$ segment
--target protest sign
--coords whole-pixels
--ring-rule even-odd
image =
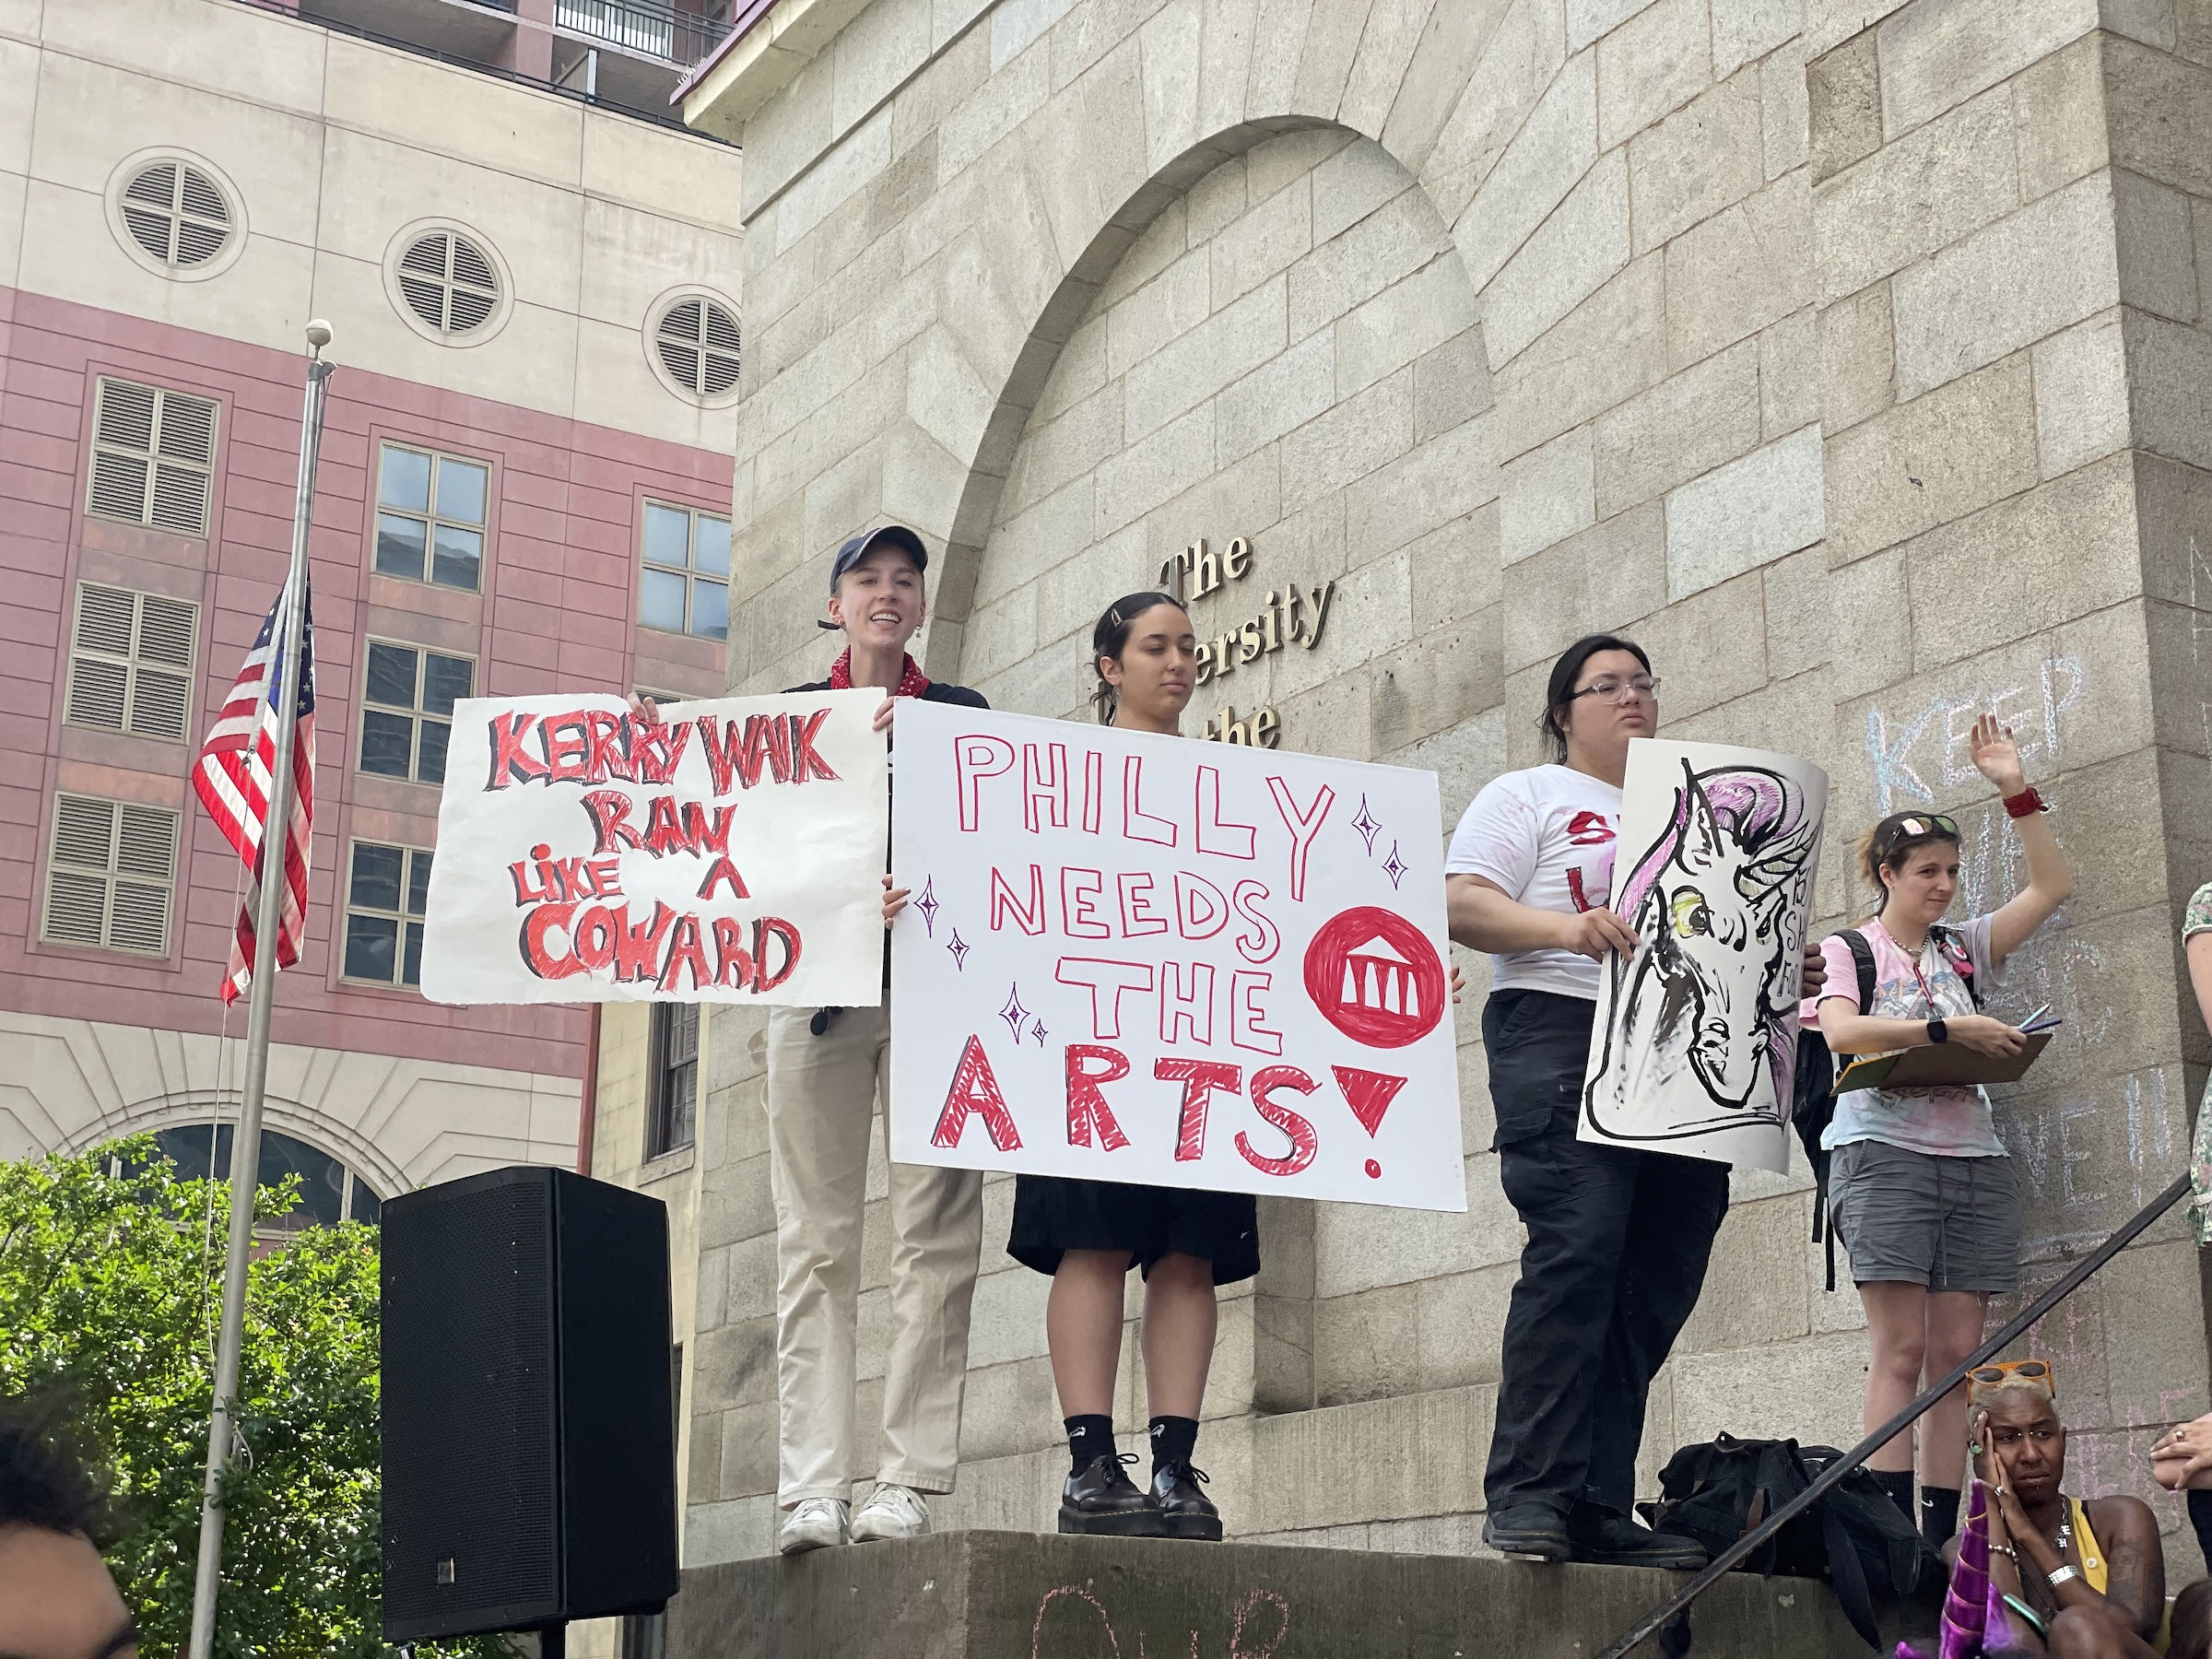
[[[857,688],[665,705],[658,724],[629,717],[619,699],[591,695],[465,700],[455,703],[435,856],[428,897],[420,984],[430,1000],[458,1004],[662,1000],[867,1006],[880,1003],[888,783],[885,738],[871,726],[882,692]]]
[[[1786,1171],[1788,1118],[1792,1107],[1802,960],[1829,782],[1822,769],[1795,757],[1712,744],[1633,739],[1626,766],[1613,908],[1641,941],[1633,958],[1608,957],[1601,979],[1578,1138]]]
[[[1453,1210],[1465,1208],[1435,777],[1425,772],[947,706],[909,704],[898,715],[892,870],[915,898],[894,925],[890,1157],[901,1161]]]

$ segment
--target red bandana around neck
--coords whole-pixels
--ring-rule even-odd
[[[931,683],[921,672],[911,654],[902,654],[902,664],[900,680],[893,692],[893,696],[917,698],[927,692]],[[853,688],[851,666],[852,651],[849,646],[834,662],[830,672],[829,683],[831,689],[844,689]]]

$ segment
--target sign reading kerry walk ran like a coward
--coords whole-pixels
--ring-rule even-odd
[[[861,688],[664,705],[658,723],[634,718],[616,698],[588,695],[466,700],[456,703],[426,919],[421,980],[424,994],[444,1004],[485,1004],[664,999],[815,1006],[876,1006],[880,1000],[883,940],[880,878],[886,864],[886,739],[871,726],[882,692]]]

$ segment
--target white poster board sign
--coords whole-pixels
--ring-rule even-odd
[[[915,899],[894,925],[890,1157],[900,1161],[1449,1210],[1465,1209],[1436,781],[1431,773],[942,705],[907,703],[898,713],[892,870]]]
[[[1797,757],[1712,744],[1636,739],[1630,743],[1611,906],[1641,941],[1632,959],[1608,958],[1602,974],[1578,1138],[1786,1171],[1802,964],[1829,781],[1823,770]]]
[[[619,699],[589,695],[462,700],[454,707],[422,945],[421,990],[433,1001],[459,1004],[663,1000],[871,1006],[881,1002],[881,885],[888,830],[886,742],[871,726],[882,692],[858,688],[664,705],[659,724],[631,719]]]

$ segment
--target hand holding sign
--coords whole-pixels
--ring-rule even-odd
[[[430,999],[459,1004],[629,1000],[748,1001],[805,1006],[873,1006],[879,1001],[887,777],[884,737],[870,723],[879,693],[850,690],[694,702],[665,707],[598,696],[461,700],[456,706],[426,921],[422,989]]]
[[[1434,777],[1422,772],[920,703],[902,710],[893,833],[895,881],[915,894],[893,927],[892,1158],[905,1161],[1452,1209],[1465,1207]]]

